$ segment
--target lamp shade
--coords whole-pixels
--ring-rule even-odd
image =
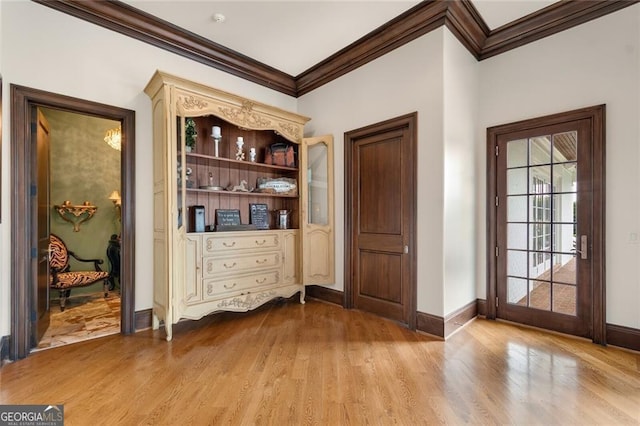
[[[118,191],[116,190],[114,190],[110,195],[108,198],[110,200],[114,202],[114,204],[120,204],[121,202],[121,197]]]

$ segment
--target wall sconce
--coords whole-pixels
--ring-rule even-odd
[[[120,217],[121,213],[121,197],[118,191],[114,190],[110,195],[108,199],[112,201],[117,212],[118,213],[118,217]]]
[[[221,128],[218,126],[213,126],[212,129],[212,135],[211,135],[214,140],[215,144],[215,157],[219,157],[219,143],[222,137],[221,134]]]
[[[107,144],[114,149],[121,151],[121,127],[116,127],[118,128],[107,130],[104,140]]]
[[[54,207],[62,219],[72,224],[75,232],[79,232],[80,225],[90,219],[94,215],[98,208],[86,200],[82,205],[73,205],[70,201],[66,200],[60,205],[54,205]]]

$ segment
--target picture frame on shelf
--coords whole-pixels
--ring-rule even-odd
[[[236,226],[241,224],[240,209],[216,209],[215,212],[216,223],[216,227],[231,226]]]
[[[257,229],[262,230],[267,230],[270,228],[269,211],[268,205],[263,203],[249,203],[250,219],[250,224],[255,225]]]

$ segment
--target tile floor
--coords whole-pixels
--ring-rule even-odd
[[[102,292],[73,296],[67,299],[65,311],[61,313],[57,299],[51,301],[50,325],[40,342],[35,350],[45,349],[118,333],[120,332],[120,295],[116,292],[110,292],[106,300]]]

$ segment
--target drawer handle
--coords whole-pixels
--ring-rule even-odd
[[[265,244],[266,242],[266,240],[264,239],[260,242],[257,240],[255,240],[255,244],[261,246]]]
[[[228,242],[223,242],[223,245],[226,247],[234,247],[236,243],[235,241],[230,244],[226,243]]]
[[[234,264],[228,265],[225,263],[223,265],[225,268],[230,269],[236,266],[236,262],[232,263]]]
[[[227,289],[231,289],[235,287],[237,283],[233,283],[231,286],[229,286],[226,284],[224,284],[224,288]]]
[[[257,264],[263,264],[267,262],[269,260],[267,259],[263,259],[262,261],[258,259],[256,261]]]
[[[267,279],[265,276],[262,280],[258,279],[255,280],[257,284],[261,284],[265,282]]]

